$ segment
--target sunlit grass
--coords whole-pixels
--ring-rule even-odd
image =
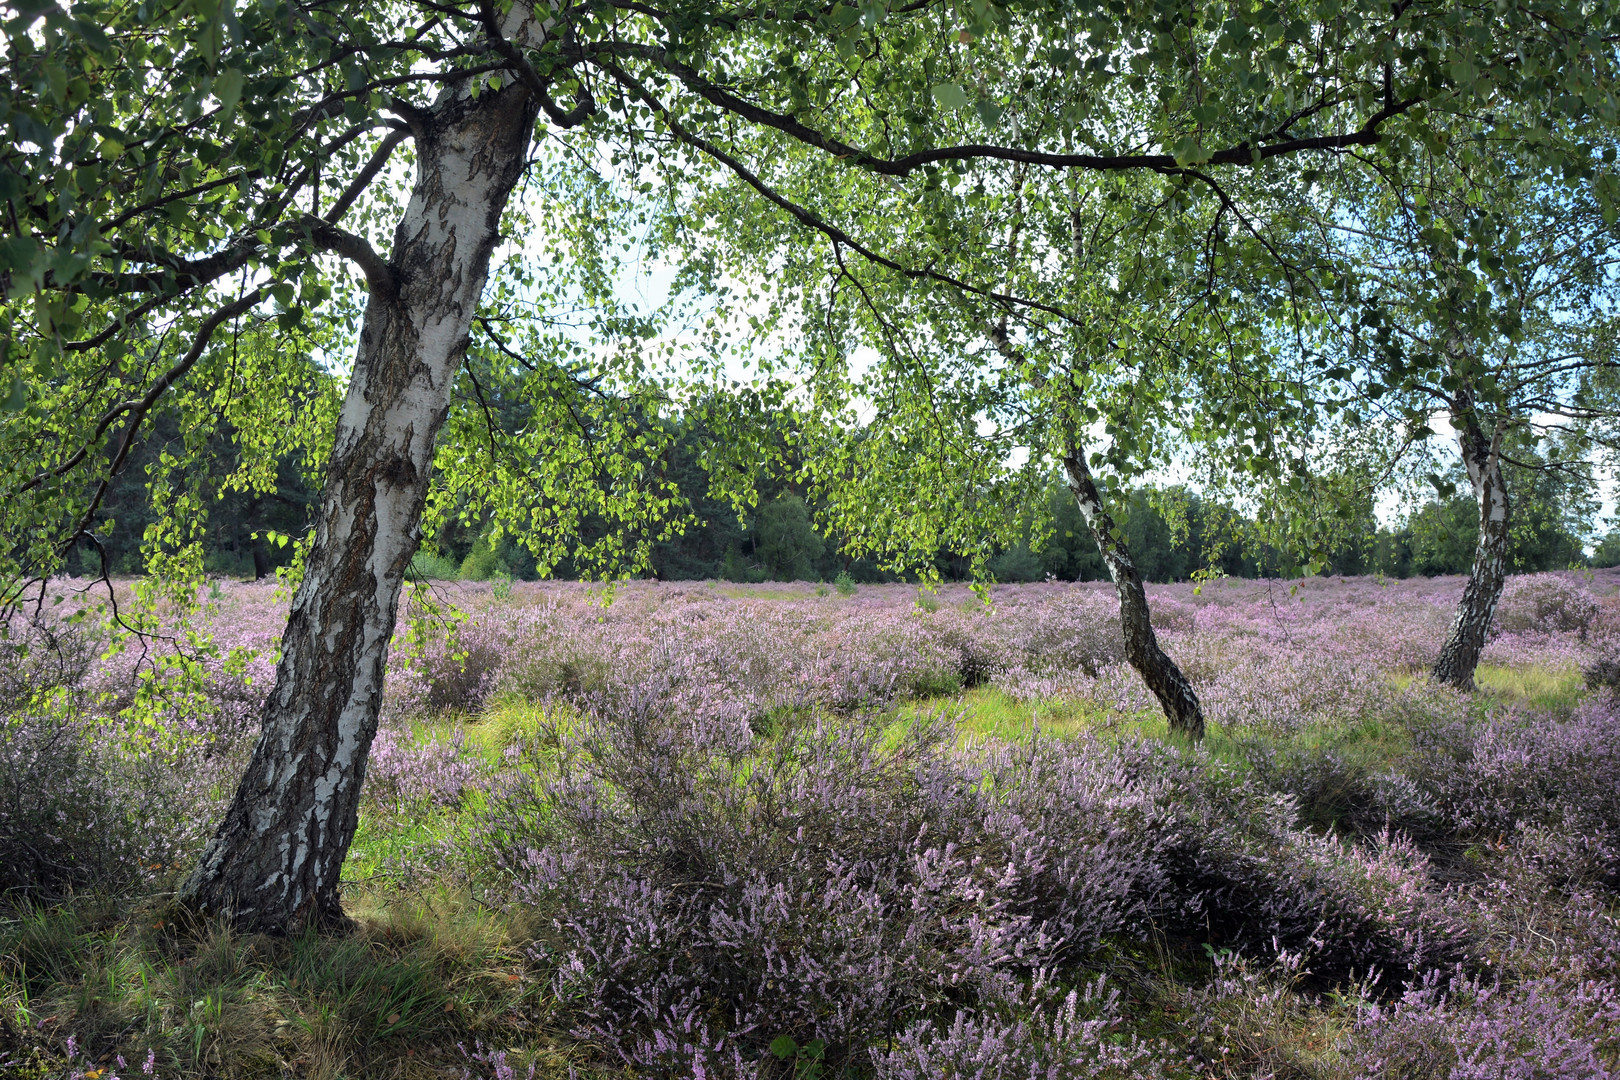
[[[927,713],[944,713],[955,718],[960,743],[989,740],[1020,743],[1036,738],[1070,739],[1091,732],[1109,736],[1135,732],[1151,737],[1168,737],[1167,725],[1161,716],[1146,713],[1123,715],[1084,698],[1049,699],[1037,702],[1019,701],[997,687],[978,687],[953,694],[925,697],[902,703],[897,709],[897,719],[903,722]]]
[[[408,815],[388,813],[367,806],[362,808],[358,827],[343,866],[343,878],[346,883],[365,883],[389,873],[417,851],[446,840],[454,835],[460,814],[452,811],[420,810]]]
[[[1475,671],[1476,685],[1483,693],[1510,703],[1526,705],[1536,710],[1566,712],[1578,705],[1586,692],[1580,671],[1574,664],[1540,665],[1516,667],[1481,663]]]

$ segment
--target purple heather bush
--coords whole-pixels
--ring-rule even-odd
[[[1612,983],[1543,979],[1512,986],[1461,976],[1445,979],[1435,971],[1416,982],[1392,1005],[1369,1008],[1350,1037],[1348,1049],[1355,1077],[1377,1080],[1387,1077],[1444,1077],[1448,1080],[1608,1080],[1616,1075],[1620,1043],[1620,1000]]]
[[[0,719],[0,892],[16,891],[47,899],[86,889],[119,894],[168,880],[187,865],[218,821],[243,758],[195,742],[185,747],[152,745],[144,732],[106,723],[87,725],[70,715],[51,711],[18,711]]]
[[[223,792],[240,768],[245,744],[237,711],[242,678],[210,678],[210,688],[221,690],[218,707],[159,720],[155,726],[122,719],[99,690],[109,677],[98,665],[100,642],[77,625],[17,622],[0,643],[0,892],[48,900],[86,889],[120,894],[169,879],[189,862],[223,809]]]
[[[1492,632],[1494,636],[1533,633],[1548,635],[1573,633],[1583,638],[1602,615],[1602,607],[1590,590],[1567,575],[1543,573],[1510,577],[1506,584],[1493,621]]]
[[[1413,783],[1426,794],[1451,831],[1469,837],[1508,843],[1553,882],[1565,885],[1620,885],[1620,703],[1608,699],[1582,703],[1568,717],[1500,710],[1479,721],[1457,723],[1417,732],[1417,753],[1407,769]]]
[[[393,724],[385,717],[372,744],[367,766],[364,794],[371,804],[392,813],[404,815],[440,807],[453,807],[459,805],[465,792],[479,782],[482,774],[478,762],[466,745],[465,735],[458,728],[445,736],[434,733],[418,739],[407,729]]]
[[[934,713],[898,730],[871,712],[840,720],[808,710],[785,716],[767,739],[728,710],[669,712],[662,687],[650,687],[537,744],[488,825],[489,844],[515,903],[549,925],[531,950],[583,1038],[608,1045],[635,1070],[726,1073],[761,1060],[773,1040],[821,1045],[829,1063],[876,1069],[872,1046],[903,1032],[914,1055],[969,1053],[969,1043],[1032,1042],[1027,1053],[1090,1054],[1071,1011],[1006,1012],[1013,989],[1044,973],[1065,979],[1109,940],[1169,932],[1257,950],[1305,949],[1322,979],[1378,969],[1397,979],[1466,957],[1468,934],[1412,846],[1392,837],[1370,851],[1296,829],[1291,803],[1196,755],[1140,739],[1111,744],[1093,738],[964,752],[955,748],[952,717]]]

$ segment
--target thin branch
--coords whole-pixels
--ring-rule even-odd
[[[806,208],[785,198],[737,159],[716,145],[686,129],[650,91],[631,75],[609,62],[602,62],[605,70],[660,115],[677,139],[718,161],[769,201],[805,225],[822,234],[835,243],[848,247],[870,261],[893,271],[911,280],[930,280],[1007,305],[1021,306],[1044,312],[1071,324],[1080,325],[1083,321],[1079,317],[1049,304],[980,287],[938,271],[908,267],[882,255]]]
[[[329,223],[335,224],[362,194],[386,164],[394,149],[410,135],[409,131],[395,129],[384,139],[365,166],[323,217]]]

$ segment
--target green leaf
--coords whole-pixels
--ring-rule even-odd
[[[1188,135],[1179,140],[1174,148],[1173,155],[1178,166],[1185,166],[1197,164],[1207,161],[1209,156],[1202,146],[1197,136],[1193,135]]]
[[[58,64],[47,64],[44,68],[44,72],[51,95],[57,102],[62,102],[66,99],[67,87],[67,72]]]
[[[931,93],[937,104],[942,108],[949,110],[959,110],[967,108],[970,102],[961,85],[953,83],[942,83],[932,87]]]
[[[221,105],[223,116],[229,116],[234,111],[241,97],[244,78],[243,72],[237,68],[227,68],[215,81],[213,91]]]
[[[11,272],[26,270],[32,266],[40,247],[31,237],[9,237],[0,242],[0,271]]]
[[[9,391],[4,401],[0,403],[0,411],[13,412],[19,412],[26,406],[27,396],[25,387],[17,373],[13,371],[11,375]]]
[[[786,1060],[796,1055],[798,1051],[798,1045],[792,1037],[784,1034],[777,1037],[769,1044],[768,1050],[780,1060]]]
[[[976,103],[974,107],[981,121],[987,128],[994,129],[998,127],[1003,116],[1004,111],[1000,105],[987,99]]]

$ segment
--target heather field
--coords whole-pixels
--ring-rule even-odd
[[[258,939],[176,914],[167,895],[221,813],[252,740],[286,610],[271,584],[217,583],[205,598],[215,653],[196,653],[193,684],[140,688],[172,643],[116,651],[59,607],[0,646],[0,1075],[30,1078],[661,1076],[819,1078],[1211,1077],[1574,1080],[1620,1073],[1620,572],[1602,571],[1512,578],[1473,695],[1438,689],[1425,675],[1449,622],[1461,579],[1252,581],[1149,587],[1159,637],[1197,686],[1212,726],[1201,746],[1178,744],[1123,660],[1112,588],[1097,583],[996,586],[987,605],[963,587],[627,583],[609,597],[578,584],[443,584],[417,594],[396,639],[359,829],[345,869],[348,934]]]

